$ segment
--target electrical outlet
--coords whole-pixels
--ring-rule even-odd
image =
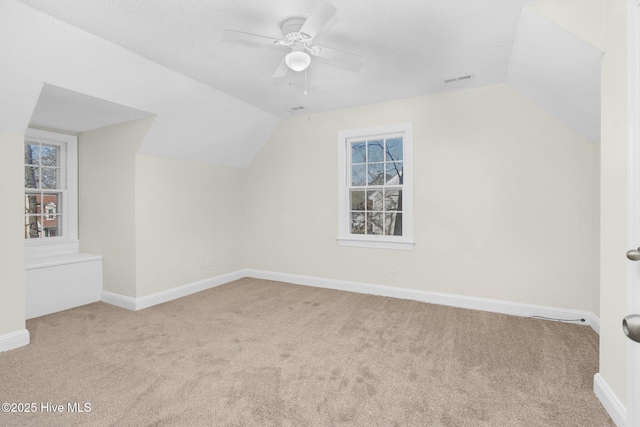
[[[394,263],[392,263],[390,269],[390,273],[392,274],[396,274],[397,272],[397,265]]]
[[[207,267],[213,267],[212,258],[213,257],[207,257],[206,262]]]

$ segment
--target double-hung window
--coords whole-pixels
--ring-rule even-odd
[[[74,253],[78,252],[77,211],[77,137],[69,135],[39,130],[28,129],[24,145],[24,233],[27,257]]]
[[[412,250],[413,243],[412,125],[408,123],[384,127],[343,131],[339,133],[339,232],[338,241],[339,245]]]

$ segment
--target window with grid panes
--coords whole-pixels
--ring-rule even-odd
[[[32,129],[28,129],[24,145],[24,235],[27,245],[27,251],[36,252],[45,255],[77,252],[77,192],[76,188],[77,152],[77,137],[53,132]]]
[[[61,236],[63,232],[62,223],[64,211],[60,208],[66,191],[65,184],[65,171],[63,167],[63,160],[65,156],[63,144],[49,142],[45,143],[33,141],[26,141],[24,146],[25,208],[25,239],[34,239]]]
[[[341,245],[406,249],[411,249],[413,245],[412,226],[413,211],[412,194],[412,127],[410,123],[380,128],[339,132],[339,154],[341,167],[340,196],[339,241]]]

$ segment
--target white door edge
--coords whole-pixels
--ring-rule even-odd
[[[640,0],[628,0],[628,7],[628,106],[628,231],[629,250],[640,246]],[[640,426],[640,344],[628,340],[627,349],[627,425],[631,427]],[[627,278],[627,300],[628,314],[635,313],[640,313],[640,269],[638,263],[629,262]]]

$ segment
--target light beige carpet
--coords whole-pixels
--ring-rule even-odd
[[[589,327],[528,319],[401,300],[252,279],[245,279],[135,313],[100,302],[28,321],[32,344],[0,355],[0,402],[37,403],[37,413],[0,413],[0,425],[76,426],[190,426],[521,426],[614,426],[593,393],[593,376],[598,370],[598,337]],[[91,412],[68,413],[68,403],[90,403]],[[63,413],[42,412],[41,404],[64,405]]]

